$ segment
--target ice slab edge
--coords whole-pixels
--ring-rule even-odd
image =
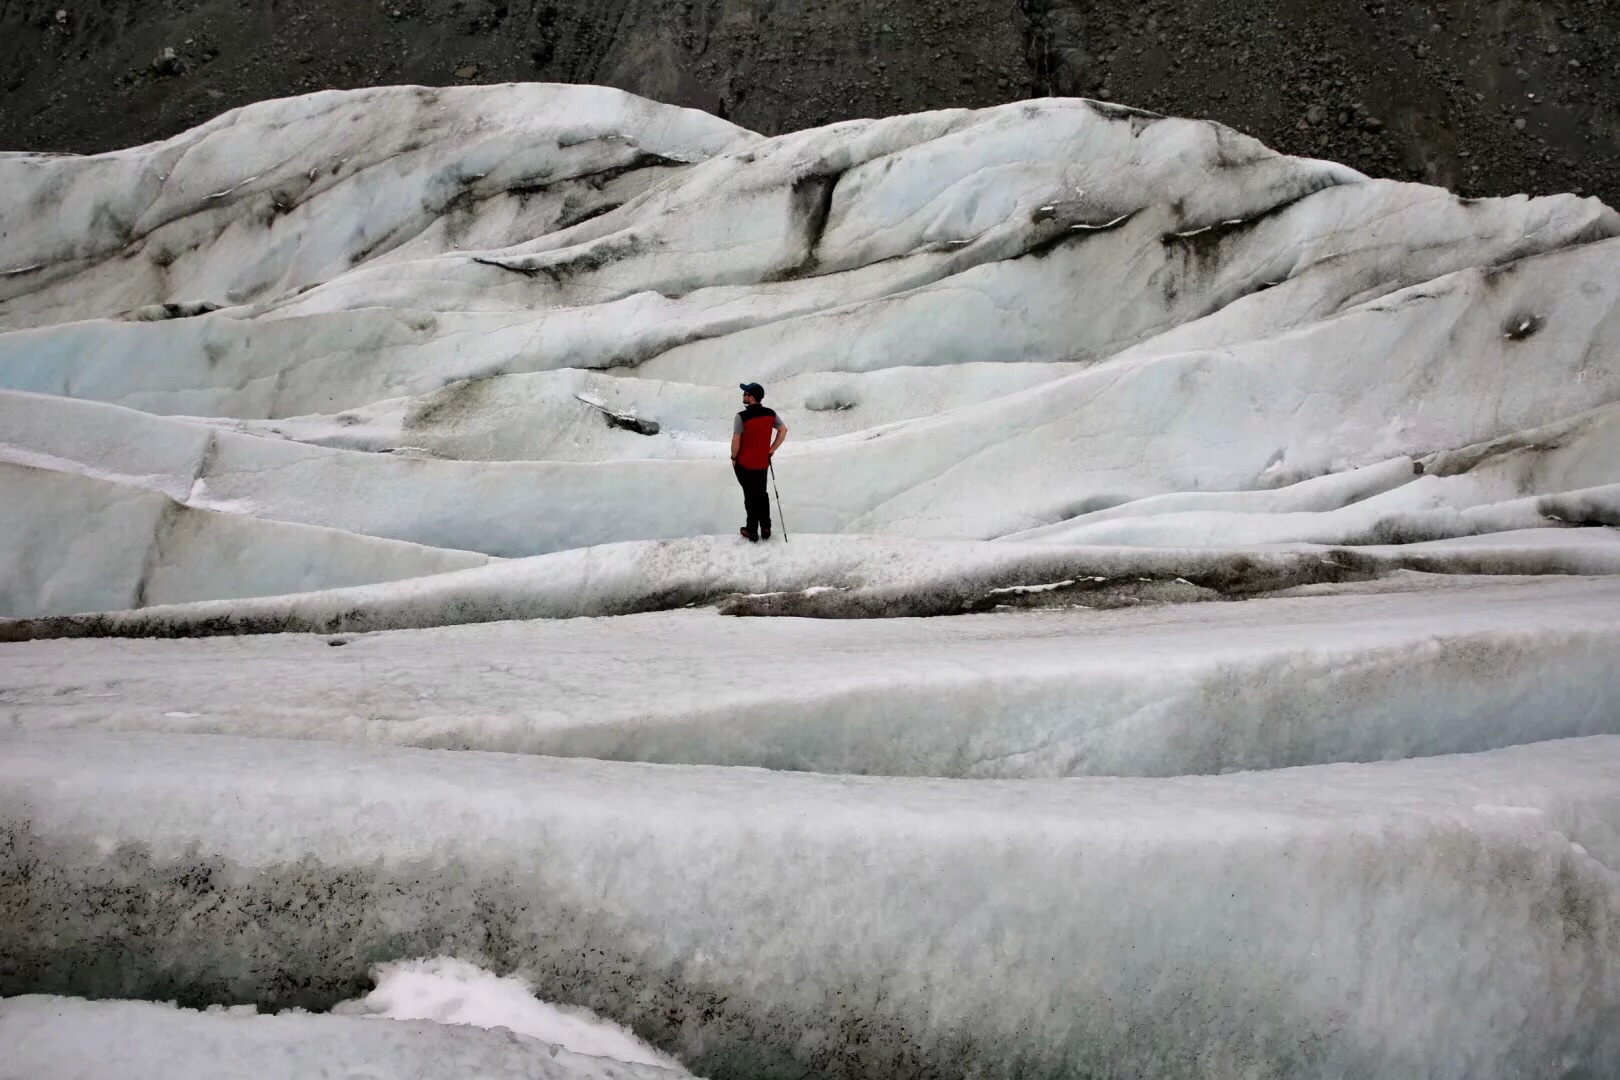
[[[1295,549],[1148,549],[906,539],[876,536],[795,535],[791,543],[760,548],[733,537],[701,537],[606,544],[398,581],[275,596],[160,605],[126,611],[0,620],[0,642],[89,637],[193,637],[279,633],[354,633],[508,620],[622,615],[721,602],[724,614],[832,618],[878,618],[946,615],[1050,601],[1089,606],[1118,606],[1142,599],[1197,600],[1248,596],[1305,585],[1369,580],[1401,570],[1474,575],[1620,575],[1620,547],[1609,528],[1570,528],[1506,533],[1494,544],[1442,543],[1353,549],[1299,544]],[[1062,582],[1062,592],[1027,594],[1027,588]],[[1529,536],[1551,532],[1560,544],[1530,543]]]
[[[1447,590],[1139,608],[1123,612],[1055,611],[893,622],[724,619],[703,611],[666,612],[613,620],[544,620],[326,638],[291,635],[126,642],[43,641],[11,648],[0,726],[21,729],[223,734],[640,761],[886,775],[1016,778],[1074,775],[1165,776],[1472,752],[1555,738],[1620,733],[1620,578],[1469,579]]]
[[[1620,737],[1551,742],[1470,756],[1170,780],[954,781],[850,778],[195,736],[13,735],[0,740],[0,994],[52,993],[321,1007],[356,993],[371,962],[439,952],[530,975],[546,998],[595,1008],[713,1077],[838,1076],[1477,1077],[1607,1076],[1620,1062]]]

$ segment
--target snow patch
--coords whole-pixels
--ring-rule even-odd
[[[585,1055],[674,1069],[680,1064],[650,1046],[623,1027],[606,1020],[585,1008],[552,1005],[536,998],[531,982],[520,975],[498,976],[464,960],[442,957],[397,961],[378,965],[371,973],[376,987],[363,997],[333,1006],[332,1013],[398,1020],[432,1020],[439,1023],[487,1028],[503,1028]]]

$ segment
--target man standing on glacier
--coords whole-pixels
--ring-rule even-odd
[[[773,410],[761,405],[765,389],[758,383],[739,384],[744,407],[735,417],[731,445],[731,457],[737,479],[743,490],[747,523],[739,531],[750,543],[769,539],[773,530],[767,485],[772,456],[786,438],[788,429]]]

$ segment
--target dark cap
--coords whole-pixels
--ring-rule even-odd
[[[746,383],[738,385],[743,392],[753,396],[757,400],[762,400],[764,396],[764,389],[759,383]]]

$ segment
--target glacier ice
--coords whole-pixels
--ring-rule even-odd
[[[1552,741],[1476,755],[1186,778],[973,782],[779,773],[210,736],[38,733],[0,736],[0,819],[8,835],[0,881],[0,990],[321,1008],[354,995],[373,963],[402,956],[443,954],[527,977],[548,1000],[595,1009],[707,1075],[1032,1075],[1516,1077],[1613,1074],[1620,1052],[1620,737]]]
[[[736,492],[724,462],[732,385],[762,378],[796,429],[777,467],[799,532],[985,540],[1041,530],[1043,541],[1185,547],[1309,542],[1357,546],[1616,520],[1612,425],[1592,425],[1580,480],[1523,471],[1482,498],[1467,469],[1432,497],[1429,476],[1398,483],[1397,467],[1570,422],[1618,397],[1620,216],[1593,200],[1562,196],[1466,201],[1429,187],[1372,180],[1331,163],[1285,158],[1221,126],[1062,100],[863,121],[766,140],[709,117],[590,87],[471,87],[337,92],[247,107],[168,142],[88,159],[7,156],[1,221],[31,271],[0,280],[0,458],[162,491],[185,507],[503,558],[619,542],[731,533]],[[1389,486],[1384,503],[1306,509],[1338,517],[1128,520],[1158,499],[1261,492],[1371,469]],[[5,615],[162,603],[177,596],[110,591],[51,566],[25,569]],[[268,575],[270,532],[235,577],[200,566],[218,600],[355,583],[353,575]],[[659,424],[657,437],[609,428],[582,397]],[[1572,523],[1543,498],[1592,488],[1574,503],[1597,512]]]
[[[704,160],[734,143],[748,144],[758,137],[697,111],[672,109],[607,88],[531,84],[488,89],[401,87],[319,93],[241,108],[165,142],[89,157],[13,154],[0,161],[8,194],[2,212],[8,240],[0,319],[11,325],[49,325],[172,303],[229,305],[318,284],[370,257],[404,250],[421,256],[455,248],[458,235],[505,245],[608,203],[591,197],[589,180],[632,168]]]
[[[346,633],[518,619],[593,617],[717,603],[726,614],[853,618],[952,615],[1011,607],[1010,587],[1068,580],[1074,584],[1040,599],[1091,607],[1129,606],[1168,588],[1189,600],[1242,599],[1315,584],[1370,582],[1395,571],[1477,575],[1550,574],[1600,576],[1620,574],[1620,534],[1609,528],[1533,528],[1452,539],[1353,547],[1302,543],[1250,549],[1137,548],[959,541],[920,541],[868,536],[794,536],[791,544],[761,550],[714,537],[600,545],[410,579],[267,597],[196,601],[114,612],[0,619],[0,642],[59,637],[170,637],[297,632]]]
[[[1458,586],[1344,597],[1331,604],[1294,600],[1003,613],[951,620],[727,620],[694,610],[605,619],[500,623],[383,634],[123,643],[117,652],[96,651],[92,642],[42,641],[10,649],[0,728],[233,734],[614,759],[872,774],[977,777],[1192,774],[1474,751],[1550,738],[1620,733],[1620,592],[1613,579],[1541,578],[1446,578]]]
[[[413,1075],[682,1076],[671,1060],[722,1080],[783,1076],[1406,1077],[1511,1080],[1620,1074],[1620,623],[1620,214],[1573,195],[1476,200],[1279,154],[1223,126],[1070,99],[866,120],[774,137],[600,87],[509,86],[331,91],[241,108],[167,141],[91,157],[0,154],[0,814],[0,1040],[32,1077],[389,1069]],[[761,380],[795,433],[775,462],[791,543],[740,545],[727,449],[737,383]],[[541,1022],[521,990],[627,1027],[658,1049],[585,1057],[516,1035],[348,1015],[254,1014],[283,1006]]]
[[[0,523],[0,544],[10,555],[0,566],[0,608],[22,617],[61,611],[90,612],[259,595],[278,595],[438,574],[488,564],[487,556],[188,506],[160,493],[66,471],[0,462],[0,484],[8,490],[8,512]]]

